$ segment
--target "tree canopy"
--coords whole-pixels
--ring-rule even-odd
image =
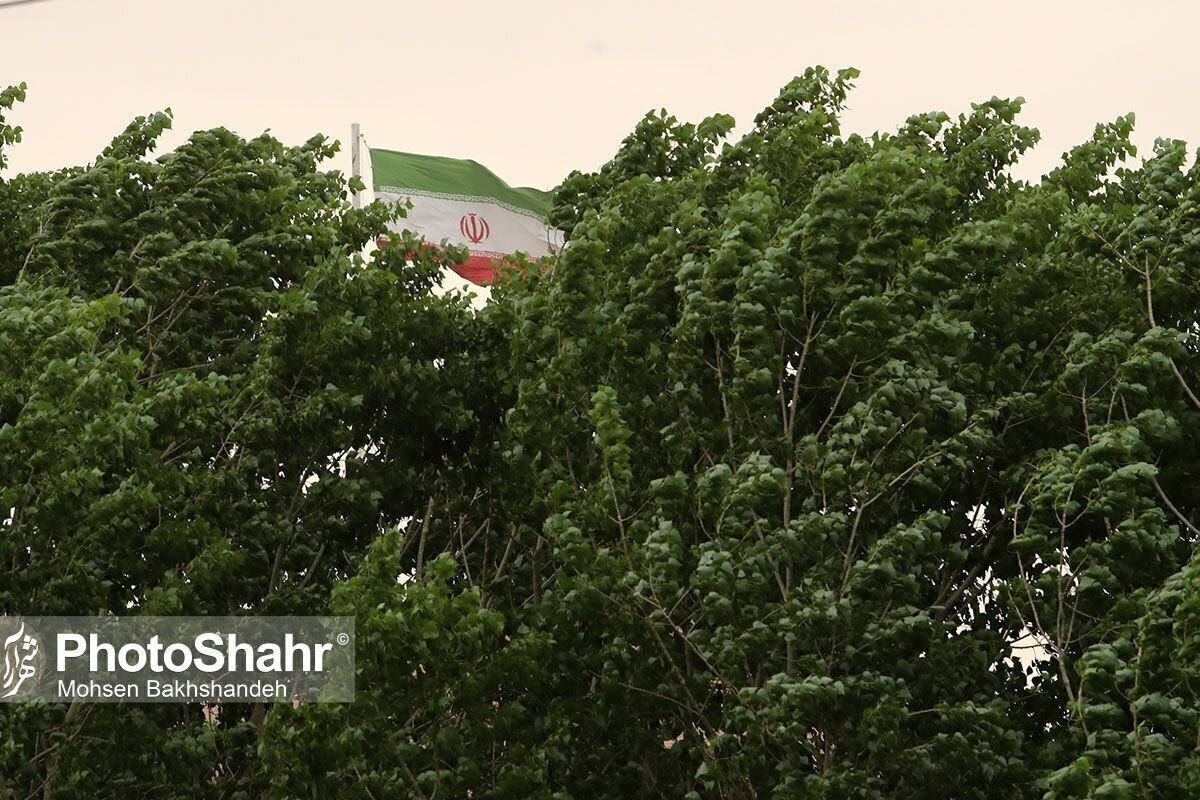
[[[1012,168],[1039,137],[1017,119],[1023,101],[993,98],[960,115],[917,113],[890,133],[846,134],[838,122],[857,72],[811,69],[788,84],[739,139],[724,114],[690,125],[662,112],[647,115],[599,172],[571,174],[557,190],[552,218],[570,243],[552,262],[516,264],[481,310],[439,287],[443,266],[462,253],[421,247],[410,235],[363,255],[394,211],[351,207],[347,177],[320,167],[337,145],[319,136],[298,147],[211,129],[158,158],[151,155],[171,112],[137,119],[87,166],[0,180],[0,612],[11,614],[349,614],[357,618],[358,696],[356,703],[223,707],[215,718],[196,705],[0,705],[0,798],[207,797],[280,798],[1037,798],[1189,798],[1200,795],[1200,493],[1193,482],[1200,471],[1200,171],[1181,142],[1163,139],[1137,161],[1131,115],[1104,124],[1038,182],[1014,179]],[[21,132],[0,116],[0,163]],[[0,94],[7,117],[24,88]]]

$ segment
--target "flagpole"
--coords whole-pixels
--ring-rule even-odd
[[[352,123],[351,130],[351,165],[352,177],[357,178],[361,178],[361,166],[360,143],[361,136],[359,123]],[[353,194],[353,208],[361,208],[362,202],[361,191],[356,189]]]

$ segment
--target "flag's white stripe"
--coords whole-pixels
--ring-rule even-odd
[[[473,251],[509,254],[520,251],[535,257],[545,255],[561,247],[563,239],[562,233],[528,214],[515,212],[490,199],[453,199],[413,193],[382,191],[376,193],[376,197],[392,203],[410,199],[413,205],[405,218],[393,220],[392,227],[397,230],[411,230],[433,243],[447,242],[465,246]],[[460,229],[461,220],[473,213],[487,223],[487,237],[473,243]]]
[[[533,211],[512,204],[499,199],[480,195],[472,195],[412,189],[390,186],[375,186],[374,190],[377,195],[393,195],[413,197],[420,196],[440,199],[459,200],[467,202],[483,202],[495,204],[513,212],[540,219],[539,215]]]

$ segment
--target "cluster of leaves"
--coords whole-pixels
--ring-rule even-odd
[[[916,114],[892,134],[843,135],[838,121],[856,72],[815,69],[792,81],[737,142],[728,116],[685,125],[664,113],[648,115],[601,171],[567,177],[551,217],[571,242],[546,270],[519,264],[481,312],[436,290],[443,254],[406,239],[364,258],[358,254],[391,212],[349,208],[344,178],[316,167],[333,149],[319,138],[298,149],[210,130],[154,162],[145,155],[170,118],[140,119],[88,168],[0,182],[0,353],[0,408],[1,610],[25,613],[340,613],[357,617],[360,692],[355,704],[202,709],[12,706],[0,715],[0,797],[160,796],[606,798],[1187,798],[1200,794],[1200,559],[1200,496],[1192,488],[1200,462],[1200,173],[1181,143],[1163,140],[1135,166],[1131,116],[1103,125],[1037,184],[1014,180],[1010,170],[1038,135],[1016,121],[1022,102],[991,98],[962,115]]]

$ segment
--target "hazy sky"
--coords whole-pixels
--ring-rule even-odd
[[[25,141],[11,152],[10,172],[87,162],[132,116],[171,106],[177,115],[172,144],[194,129],[223,125],[249,136],[268,128],[289,143],[321,131],[345,140],[354,120],[374,146],[478,159],[512,183],[549,188],[572,168],[594,168],[605,161],[642,113],[661,106],[691,121],[721,110],[745,125],[790,77],[812,64],[863,69],[846,121],[852,130],[892,129],[910,113],[940,108],[955,113],[992,94],[1027,97],[1025,120],[1043,130],[1043,144],[1020,171],[1030,178],[1046,170],[1066,147],[1086,138],[1096,122],[1130,110],[1138,112],[1138,144],[1148,146],[1156,136],[1175,136],[1200,144],[1200,61],[1194,53],[1200,3],[1186,0],[1075,0],[793,2],[620,0],[491,2],[260,0],[50,0],[0,9],[0,83],[28,82],[30,99],[12,115],[25,129]]]

